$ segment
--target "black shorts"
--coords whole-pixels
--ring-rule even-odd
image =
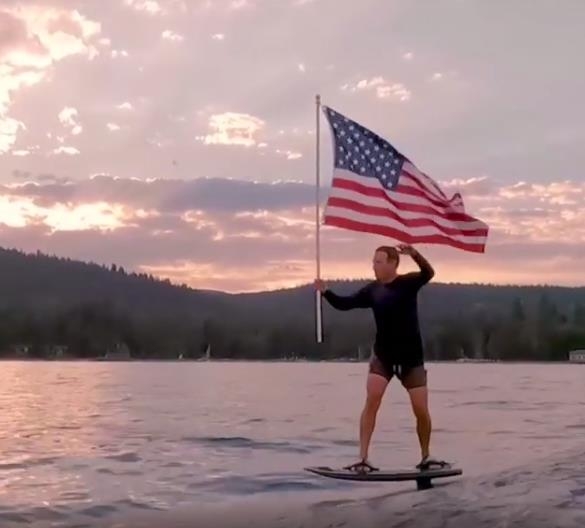
[[[412,367],[400,367],[394,370],[390,367],[386,367],[378,357],[374,353],[370,359],[369,368],[369,373],[380,375],[388,381],[390,381],[395,374],[405,388],[408,390],[420,387],[423,387],[427,385],[427,372],[424,365],[420,365]]]

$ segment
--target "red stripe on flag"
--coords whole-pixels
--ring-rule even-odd
[[[366,205],[349,199],[331,196],[326,205],[333,207],[338,207],[357,212],[396,220],[404,225],[408,227],[433,227],[448,235],[475,236],[487,236],[488,229],[472,229],[462,229],[454,227],[447,227],[440,224],[429,218],[422,217],[415,219],[403,218],[393,210],[376,206]]]
[[[484,253],[485,249],[485,244],[471,243],[465,243],[439,234],[414,236],[405,231],[399,230],[391,227],[365,223],[329,215],[325,215],[324,221],[325,225],[332,226],[354,231],[365,232],[390,237],[401,241],[408,244],[424,243],[448,245],[455,248],[477,253]]]
[[[371,187],[349,180],[344,179],[341,177],[334,177],[331,187],[348,190],[367,196],[381,198],[397,208],[407,211],[422,213],[426,213],[435,216],[441,217],[447,220],[458,222],[478,222],[476,219],[464,213],[460,213],[449,211],[443,206],[440,207],[445,212],[440,212],[431,207],[427,206],[396,201],[389,197],[382,187],[378,188]],[[406,195],[411,193],[402,193]]]
[[[411,188],[416,187],[422,195],[430,201],[435,204],[440,204],[444,206],[446,204],[450,204],[453,200],[453,198],[449,199],[443,195],[439,195],[431,190],[427,187],[415,176],[407,171],[403,171],[401,174],[400,179],[401,182],[409,183]]]
[[[425,174],[420,172],[413,164],[405,164],[402,169],[401,178],[410,180],[431,196],[441,201],[450,201],[445,194],[433,180]]]

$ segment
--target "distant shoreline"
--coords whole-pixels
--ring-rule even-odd
[[[368,360],[337,359],[311,359],[301,358],[293,360],[284,358],[265,359],[241,359],[235,358],[207,359],[150,358],[131,358],[117,359],[95,358],[49,358],[0,357],[0,361],[7,362],[38,363],[152,363],[235,363],[298,363],[367,364]],[[585,362],[562,360],[499,360],[426,360],[424,364],[428,364],[487,365],[534,364],[551,365],[585,365]]]

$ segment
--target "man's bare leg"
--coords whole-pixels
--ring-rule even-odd
[[[384,377],[377,374],[369,373],[367,378],[366,391],[366,401],[360,417],[360,458],[367,461],[371,440],[375,427],[377,414],[384,394],[389,381]]]
[[[422,386],[408,390],[412,407],[416,420],[417,435],[419,440],[422,458],[428,457],[430,453],[430,442],[432,427],[432,423],[428,403],[428,390],[426,386]]]

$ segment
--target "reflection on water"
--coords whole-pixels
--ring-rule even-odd
[[[357,421],[363,400],[365,364],[313,363],[181,363],[3,362],[0,374],[0,447],[4,456],[0,462],[0,525],[32,521],[63,522],[74,514],[82,519],[109,518],[132,510],[158,510],[196,501],[261,494],[271,498],[307,494],[314,500],[343,500],[371,494],[374,488],[366,485],[317,478],[302,471],[303,466],[319,464],[340,465],[353,461],[357,453]],[[585,417],[581,409],[585,368],[563,365],[430,364],[429,375],[434,432],[432,443],[434,453],[462,465],[466,476],[484,475],[527,463],[554,452],[579,445],[585,426]],[[418,462],[419,452],[408,398],[399,384],[392,383],[381,408],[371,453],[372,461],[384,467],[411,467]]]

